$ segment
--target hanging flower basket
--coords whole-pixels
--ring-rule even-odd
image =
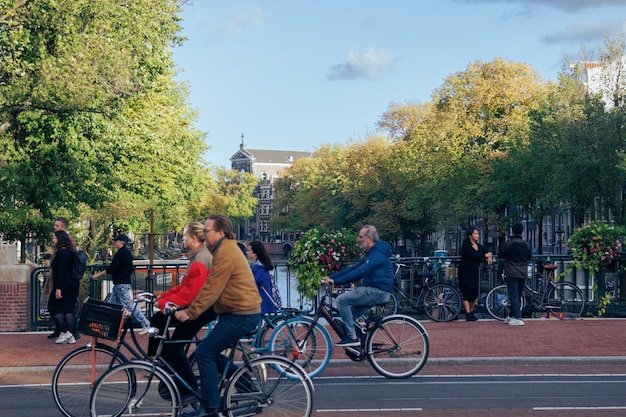
[[[576,230],[569,238],[567,242],[567,247],[571,254],[574,266],[588,270],[591,276],[597,274],[601,267],[605,267],[611,264],[613,260],[617,257],[621,249],[622,237],[625,233],[626,229],[624,227],[600,222],[596,222],[583,226]]]
[[[289,257],[289,264],[295,271],[297,282],[297,289],[305,298],[312,299],[316,296],[322,278],[340,270],[346,261],[358,259],[360,252],[356,244],[356,233],[345,230],[331,230],[323,226],[317,226],[302,234],[299,240],[295,243],[294,248]]]

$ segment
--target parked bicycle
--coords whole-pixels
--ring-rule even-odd
[[[395,315],[385,316],[385,304],[372,306],[363,323],[356,321],[354,325],[362,346],[343,348],[350,359],[357,362],[367,359],[378,373],[388,378],[407,378],[419,372],[426,362],[429,352],[429,341],[427,331],[417,320],[405,315]],[[340,339],[346,335],[343,323],[338,317],[338,310],[327,301],[332,295],[332,287],[327,286],[312,317],[305,315],[286,320],[275,329],[270,338],[269,347],[271,353],[293,360],[305,370],[310,377],[318,376],[329,363],[332,356],[333,348],[331,337],[322,322],[328,323]]]
[[[85,345],[70,352],[62,359],[56,367],[52,378],[52,392],[55,403],[63,415],[70,417],[84,417],[89,416],[89,400],[93,388],[98,378],[114,365],[129,362],[129,358],[122,352],[129,352],[132,359],[138,359],[149,360],[150,358],[138,340],[134,330],[134,324],[132,315],[120,305],[116,305],[93,299],[89,299],[83,306],[79,330],[87,336],[92,335],[92,340]],[[139,302],[151,303],[154,296],[150,293],[139,293],[134,298],[136,309]],[[100,339],[116,341],[114,346],[101,342]],[[129,333],[131,341],[126,340]]]
[[[221,372],[220,381],[220,390],[222,401],[220,412],[227,416],[249,416],[262,413],[266,416],[281,416],[310,417],[313,409],[313,385],[310,379],[298,365],[282,357],[252,355],[253,351],[240,345],[255,336],[252,334],[237,342],[238,348],[231,347],[226,364]],[[179,415],[185,403],[193,400],[181,398],[179,385],[191,392],[196,402],[200,400],[200,393],[192,388],[161,355],[163,345],[170,342],[163,336],[157,336],[160,341],[156,355],[152,361],[135,360],[115,366],[109,370],[97,381],[90,399],[91,416],[152,415],[175,417]],[[175,309],[170,304],[166,310],[169,325]],[[231,376],[232,365],[238,366]]]
[[[520,308],[523,312],[527,305],[532,306],[533,311],[546,312],[561,320],[578,318],[582,315],[585,305],[582,291],[573,283],[562,281],[555,282],[555,272],[559,265],[555,264],[547,264],[542,267],[547,273],[537,276],[538,290],[533,289],[526,282],[521,300]],[[507,285],[499,285],[489,292],[486,299],[486,306],[489,313],[494,319],[503,320],[510,316],[510,308]]]
[[[423,282],[418,283],[408,288],[404,288],[407,282],[410,286],[413,281],[403,279],[402,271],[407,270],[411,272],[408,265],[396,262],[395,267],[394,287],[395,291],[392,295],[386,307],[388,314],[394,314],[400,311],[406,311],[412,308],[422,311],[433,321],[441,322],[445,322],[453,320],[457,317],[462,307],[462,297],[458,289],[449,284],[432,282],[436,274],[436,271],[430,271],[423,274]]]

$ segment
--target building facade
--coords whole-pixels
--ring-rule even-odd
[[[247,149],[243,141],[238,150],[230,159],[232,169],[253,174],[258,178],[258,183],[252,195],[258,199],[258,204],[254,217],[243,225],[243,232],[246,236],[240,237],[249,240],[258,240],[262,242],[280,243],[284,238],[281,232],[271,233],[271,218],[274,208],[274,191],[273,184],[276,178],[295,161],[301,158],[311,158],[311,152],[280,150],[254,149]]]

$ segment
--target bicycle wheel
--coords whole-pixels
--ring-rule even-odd
[[[427,332],[417,320],[405,315],[386,316],[366,337],[366,350],[368,354],[368,358],[373,368],[380,374],[388,378],[407,378],[417,373],[426,363],[429,352],[429,341]]]
[[[107,416],[115,417],[123,415],[166,416],[176,417],[180,411],[180,399],[178,391],[171,377],[162,369],[150,363],[141,361],[134,361],[115,366],[101,377],[94,388],[90,401],[91,416]]]
[[[390,298],[386,304],[385,305],[385,311],[384,316],[392,315],[398,313],[400,303],[398,297],[398,296],[394,290],[393,292],[389,293],[391,294]]]
[[[95,368],[92,368],[92,350],[91,345],[87,345],[74,350],[67,354],[59,363],[55,369],[52,379],[52,392],[55,403],[63,415],[70,417],[89,417],[89,401],[93,387],[100,376],[113,366],[129,361],[122,353],[115,354],[115,349],[105,344],[97,343],[93,349]],[[96,372],[92,376],[92,369]]]
[[[488,293],[485,301],[486,307],[490,315],[494,318],[502,321],[510,316],[510,306],[508,294],[508,290],[506,285],[500,285],[495,287]],[[525,297],[521,296],[520,311],[523,311],[525,304]]]
[[[551,287],[548,291],[548,296],[546,309],[555,317],[562,320],[573,319],[580,317],[584,309],[585,304],[582,292],[576,285],[568,282],[558,282],[550,284]]]
[[[239,416],[250,416],[262,413],[263,416],[277,417],[281,416],[308,417],[312,415],[313,407],[313,386],[305,371],[293,363],[281,357],[271,356],[265,356],[251,360],[249,366],[245,365],[239,368],[230,379],[223,398],[223,413],[230,417]]]
[[[460,292],[452,286],[447,284],[439,283],[430,286],[425,292],[423,300],[423,306],[427,316],[434,321],[441,322],[445,322],[450,321],[457,317],[461,309],[462,303],[462,298]]]
[[[329,363],[332,353],[332,342],[330,336],[324,327],[317,323],[312,329],[308,337],[305,339],[306,335],[313,323],[312,319],[304,317],[297,317],[286,321],[278,326],[271,335],[269,343],[269,350],[271,354],[283,357],[295,362],[312,378],[320,374]]]

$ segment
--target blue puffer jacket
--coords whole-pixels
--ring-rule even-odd
[[[384,291],[393,292],[393,286],[394,274],[390,259],[392,252],[391,246],[386,242],[379,241],[366,252],[358,263],[350,267],[331,275],[330,278],[334,281],[335,285],[341,285],[357,281],[362,278],[363,285],[377,288]]]

